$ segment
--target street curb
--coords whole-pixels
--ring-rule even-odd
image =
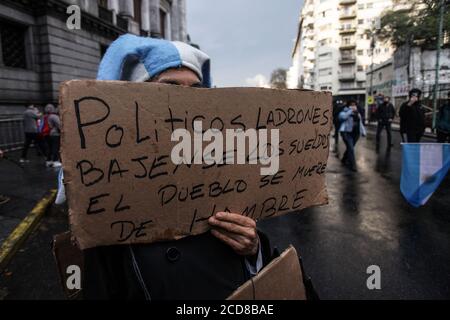
[[[4,270],[12,258],[20,247],[25,241],[32,232],[37,225],[40,220],[47,210],[47,209],[54,201],[56,196],[57,190],[50,190],[36,205],[32,210],[20,223],[8,237],[3,243],[0,249],[0,271]]]

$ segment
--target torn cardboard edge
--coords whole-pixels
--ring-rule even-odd
[[[306,292],[301,268],[298,255],[294,247],[291,244],[280,256],[271,262],[259,273],[253,278],[246,282],[227,298],[227,300],[306,300]]]

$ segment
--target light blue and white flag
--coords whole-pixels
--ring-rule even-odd
[[[403,155],[401,182],[400,188],[403,195],[412,206],[417,207],[424,205],[441,183],[447,174],[450,168],[450,144],[430,143],[402,143]]]

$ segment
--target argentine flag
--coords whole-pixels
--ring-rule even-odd
[[[403,195],[412,206],[417,207],[424,205],[441,183],[450,169],[450,144],[432,143],[402,143],[403,155],[401,182],[400,188]]]

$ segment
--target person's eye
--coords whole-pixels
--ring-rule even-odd
[[[180,85],[177,81],[169,80],[163,80],[159,82],[161,82],[161,83],[173,85]]]

